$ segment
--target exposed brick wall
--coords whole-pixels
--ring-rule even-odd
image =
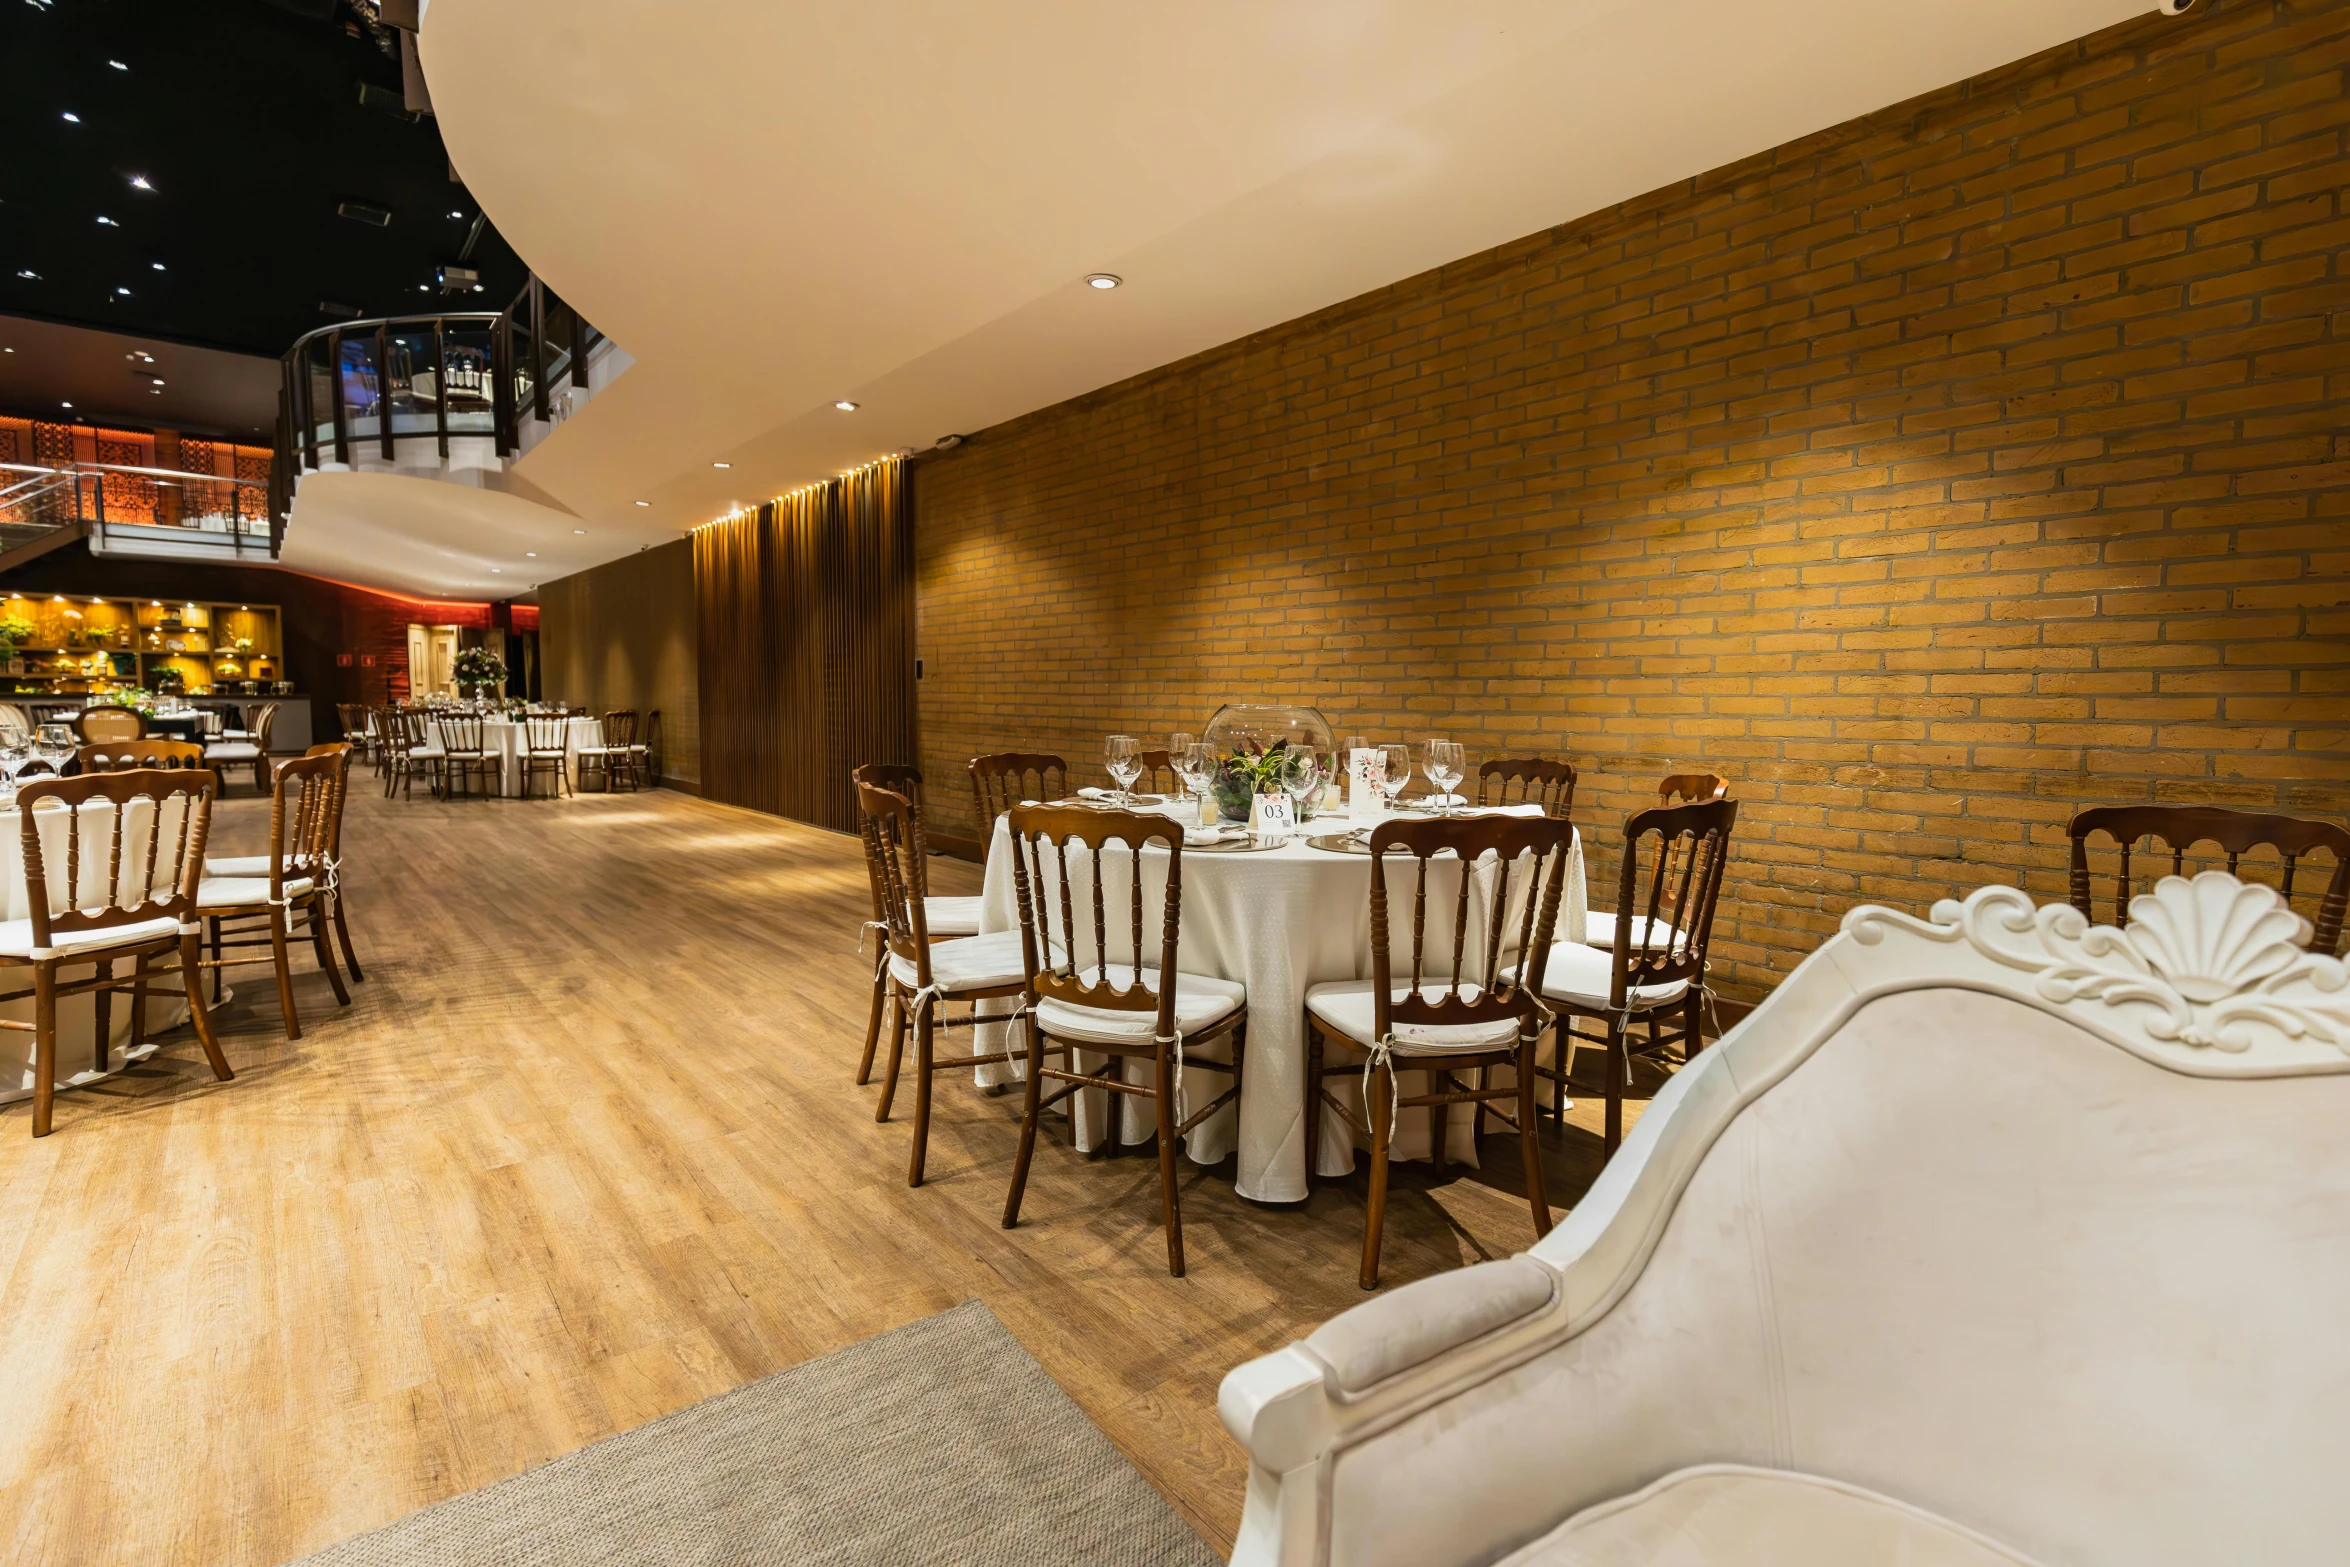
[[[2186,800],[2350,813],[2350,302],[2345,0],[2225,0],[2188,21],[2151,17],[989,431],[919,467],[923,759],[941,803],[960,799],[964,758],[1013,743],[1054,747],[1093,773],[1103,732],[1192,729],[1228,697],[1314,702],[1344,732],[1452,735],[1476,756],[1547,750],[1586,769],[1576,808],[1606,887],[1605,840],[1667,770],[1725,773],[1743,808],[1716,951],[1731,995],[1758,993],[1864,898],[1909,908],[1992,879],[2060,895],[2064,821],[2082,801]]]

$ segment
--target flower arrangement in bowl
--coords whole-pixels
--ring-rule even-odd
[[[1326,720],[1314,709],[1276,705],[1228,704],[1211,717],[1202,736],[1219,758],[1209,786],[1223,819],[1242,822],[1249,818],[1251,796],[1279,792],[1334,744]],[[1299,820],[1311,819],[1317,802],[1311,793],[1298,804]]]
[[[476,688],[501,686],[506,678],[507,670],[502,658],[485,647],[468,647],[458,651],[451,671],[459,683]]]

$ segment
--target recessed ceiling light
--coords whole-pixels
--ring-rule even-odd
[[[65,122],[77,124],[81,123],[79,115],[69,111],[62,113],[62,118]]]
[[[452,219],[456,219],[461,220],[464,215],[462,211],[457,210],[453,210],[447,215]]]
[[[135,174],[129,177],[129,183],[132,188],[143,191],[152,192],[154,188],[146,176],[142,174]]]
[[[836,409],[844,412],[856,410],[860,405],[854,401],[842,399],[836,400],[833,405]]]
[[[1120,286],[1122,279],[1117,275],[1105,273],[1095,273],[1087,276],[1085,280],[1089,286],[1098,290],[1110,290]]]
[[[638,500],[633,503],[639,507],[650,508],[651,502],[644,500]],[[583,530],[574,530],[577,531],[585,531]],[[8,351],[13,352],[13,350]]]
[[[731,469],[731,463],[723,461],[713,461],[712,466],[716,469]]]
[[[132,292],[126,287],[122,287],[118,286],[114,291],[117,296],[129,296]]]
[[[69,410],[73,408],[74,404],[70,401],[64,401],[60,403],[61,408]]]
[[[161,395],[161,388],[157,387],[158,388],[150,388],[151,395]]]
[[[30,280],[39,280],[39,274],[29,269],[19,269],[16,275],[20,278]]]
[[[571,531],[576,535],[583,535],[588,531],[584,529],[575,529]]]
[[[128,71],[129,67],[126,63],[115,59],[108,59],[109,66],[119,71]]]
[[[165,264],[158,261],[151,263],[152,270],[159,272],[163,272],[167,270]]]
[[[527,558],[537,558],[537,552],[525,552]]]
[[[95,219],[99,225],[120,227],[121,226],[108,216],[104,215],[100,215]]]
[[[165,386],[167,383],[163,378],[157,377],[151,381],[154,386],[159,388]]]
[[[479,293],[484,292],[484,285],[477,284],[473,286],[472,292]]]

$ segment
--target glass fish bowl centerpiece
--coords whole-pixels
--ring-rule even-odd
[[[1253,794],[1279,792],[1308,755],[1328,756],[1336,744],[1327,720],[1316,709],[1288,705],[1229,703],[1216,710],[1201,735],[1201,740],[1215,750],[1217,765],[1210,788],[1223,820],[1247,821]],[[1318,801],[1318,789],[1299,804],[1299,819],[1311,819]]]

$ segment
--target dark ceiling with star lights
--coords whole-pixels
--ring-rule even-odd
[[[355,0],[0,0],[0,292],[0,312],[275,356],[302,334],[347,314],[370,316],[430,309],[443,300],[436,269],[459,260],[479,271],[482,291],[446,301],[454,309],[501,309],[525,283],[524,269],[454,180],[433,118],[406,113],[395,36]]]

